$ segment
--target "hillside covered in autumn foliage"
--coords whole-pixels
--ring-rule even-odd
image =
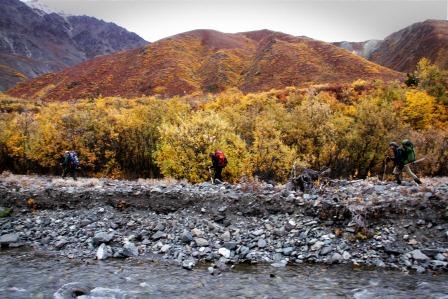
[[[343,85],[302,88],[291,87],[263,92],[245,94],[236,88],[216,94],[179,96],[167,99],[151,96],[130,98],[102,97],[69,102],[48,102],[16,99],[3,94],[0,103],[0,170],[6,169],[21,173],[57,173],[63,150],[72,149],[79,151],[83,170],[89,175],[122,178],[149,177],[153,178],[168,177],[196,182],[208,180],[209,153],[222,148],[230,162],[223,173],[226,179],[232,182],[255,177],[283,182],[288,178],[292,164],[316,169],[331,167],[333,176],[350,177],[364,177],[380,173],[385,152],[390,141],[408,138],[414,141],[418,158],[426,156],[426,160],[416,165],[418,173],[425,175],[448,175],[448,128],[447,73],[423,58],[413,75],[413,82],[401,83],[368,82],[359,80]]]
[[[305,87],[315,84],[332,83],[349,83],[357,79],[371,80],[378,79],[387,81],[402,78],[402,74],[378,65],[333,45],[305,37],[296,37],[278,32],[266,30],[233,34],[228,34],[210,30],[195,30],[160,40],[145,47],[97,58],[57,73],[48,74],[20,84],[8,91],[9,95],[23,98],[61,101],[74,99],[116,96],[133,97],[148,95],[161,95],[166,97],[191,94],[218,93],[230,88],[236,88],[244,92],[266,91],[274,88],[279,89],[290,86]]]

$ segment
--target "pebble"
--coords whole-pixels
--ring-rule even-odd
[[[333,263],[338,263],[342,261],[343,259],[342,255],[336,252],[331,256],[330,262]]]
[[[257,236],[261,236],[264,232],[264,230],[263,229],[259,229],[259,230],[252,231],[252,235]]]
[[[321,249],[324,244],[324,242],[320,241],[315,242],[311,247],[310,250],[313,251],[317,251]]]
[[[195,265],[195,261],[192,259],[187,259],[182,262],[182,266],[184,269],[191,270],[193,269]]]
[[[104,243],[102,243],[97,250],[96,256],[98,260],[104,260],[112,256],[112,251],[111,247],[107,245]]]
[[[230,258],[231,254],[231,251],[229,249],[222,247],[223,248],[219,248],[218,253],[222,256],[226,258]]]
[[[411,245],[417,245],[418,243],[418,241],[414,239],[410,239],[412,240],[409,240],[408,244]]]
[[[209,242],[206,239],[202,238],[194,238],[194,240],[197,246],[200,247],[204,247],[209,246]]]
[[[430,259],[427,255],[423,254],[420,250],[416,249],[418,250],[411,251],[410,253],[413,259],[416,260],[428,260]]]
[[[122,254],[126,257],[135,257],[139,255],[138,250],[134,243],[130,242],[126,242],[123,247],[123,249]]]
[[[259,239],[257,243],[257,245],[259,248],[263,248],[267,246],[267,243],[265,239]]]
[[[105,232],[97,232],[92,239],[92,242],[94,246],[97,246],[101,244],[102,243],[108,243],[112,240],[114,236],[113,234],[109,234]]]
[[[167,253],[171,247],[170,245],[166,244],[162,246],[160,250],[162,253]]]
[[[8,234],[5,234],[1,236],[0,237],[0,245],[5,246],[3,245],[8,245],[12,243],[17,243],[19,239],[19,238],[18,234],[12,233]]]
[[[229,231],[225,231],[221,236],[221,240],[224,240],[222,241],[227,242],[231,240],[231,236]]]

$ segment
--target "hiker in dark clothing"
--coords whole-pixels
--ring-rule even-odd
[[[227,164],[227,159],[224,154],[221,150],[218,150],[214,153],[210,153],[210,157],[212,161],[212,166],[209,167],[214,170],[213,175],[213,182],[216,183],[220,183],[223,181],[222,176],[222,172],[223,168],[225,168]]]
[[[395,166],[393,172],[395,176],[397,184],[401,184],[402,172],[405,171],[408,175],[412,177],[417,184],[421,184],[422,183],[418,177],[411,170],[410,166],[415,160],[415,154],[412,143],[408,140],[403,140],[401,148],[396,142],[389,143],[389,149],[392,156],[388,156],[385,161],[393,161]]]
[[[65,151],[61,165],[63,169],[62,178],[65,178],[68,173],[70,172],[74,180],[77,180],[77,171],[79,167],[79,160],[75,151]]]

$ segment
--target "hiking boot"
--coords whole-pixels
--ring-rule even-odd
[[[419,185],[423,184],[422,183],[420,179],[417,178],[413,180]]]

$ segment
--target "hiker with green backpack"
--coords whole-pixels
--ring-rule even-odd
[[[77,180],[77,172],[80,168],[80,164],[77,152],[75,151],[65,151],[63,157],[62,161],[60,164],[63,169],[62,176],[64,180],[68,173],[72,173],[71,174],[74,180]]]
[[[415,153],[414,146],[411,141],[406,139],[401,142],[401,147],[395,142],[389,142],[389,148],[391,152],[392,156],[386,157],[386,161],[393,161],[395,166],[393,172],[395,176],[397,184],[401,184],[401,175],[404,170],[408,175],[412,177],[414,181],[418,184],[422,184],[421,180],[411,171],[410,165],[416,162],[416,157]]]

